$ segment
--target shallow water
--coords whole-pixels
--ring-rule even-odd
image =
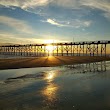
[[[1,70],[0,73],[0,110],[110,110],[110,62],[97,62],[99,63],[83,64],[73,65],[69,65],[58,67],[47,67],[35,68],[21,69],[5,70]]]

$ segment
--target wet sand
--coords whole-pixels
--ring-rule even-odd
[[[24,58],[8,59],[0,59],[0,70],[5,69],[12,69],[25,68],[40,67],[50,67],[57,66],[66,65],[75,64],[84,63],[88,63],[102,61],[110,61],[110,57],[101,57],[97,56],[99,57],[82,56],[79,57],[77,56],[72,57],[74,56],[50,56],[48,57],[44,57]]]

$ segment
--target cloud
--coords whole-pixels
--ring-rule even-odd
[[[88,8],[97,9],[103,11],[104,15],[103,13],[104,17],[105,17],[109,19],[110,19],[110,0],[54,0],[54,2],[52,2],[59,6],[65,7],[73,9],[82,9],[88,7]]]
[[[80,0],[81,5],[84,6],[90,7],[94,9],[98,9],[103,11],[104,14],[103,14],[106,18],[109,18],[110,16],[109,17],[107,16],[110,15],[110,0]]]
[[[8,43],[16,44],[14,43],[19,44],[35,44],[44,43],[47,38],[48,41],[49,39],[49,38],[53,40],[55,41],[53,42],[66,42],[69,40],[65,40],[65,39],[61,37],[61,35],[59,36],[57,36],[59,38],[60,37],[60,39],[58,40],[56,39],[56,35],[55,36],[53,35],[45,35],[42,37],[38,38],[38,36],[30,37],[32,38],[26,38],[28,37],[21,34],[17,34],[6,32],[0,32],[0,45],[7,43],[10,44]],[[44,39],[43,37],[45,37],[45,40]]]
[[[110,0],[0,0],[0,4],[3,6],[10,7],[12,9],[15,9],[15,7],[18,7],[24,10],[33,13],[41,15],[39,16],[43,16],[47,19],[46,23],[47,22],[53,25],[60,27],[73,27],[78,28],[84,26],[84,27],[88,27],[90,26],[92,22],[91,21],[87,21],[87,22],[83,20],[84,21],[80,21],[82,22],[76,20],[76,22],[69,20],[69,17],[67,16],[73,17],[74,20],[75,16],[78,20],[79,19],[83,16],[86,16],[91,13],[85,8],[96,9],[101,10],[102,11],[102,15],[109,20],[110,20]],[[60,11],[56,13],[55,10],[51,10],[50,6],[59,6],[61,8],[66,9],[62,11],[60,9]],[[52,17],[56,19],[57,18],[59,19],[56,21],[53,19],[49,19]],[[71,9],[68,14],[68,10],[66,13],[67,8],[68,9]],[[23,30],[25,31],[25,27]],[[61,18],[62,20],[62,21],[60,20]],[[64,21],[64,23],[61,22]],[[28,27],[30,26],[25,26]],[[73,12],[72,10],[73,8]],[[65,10],[65,14],[64,12]],[[26,30],[28,30],[27,28]],[[14,5],[14,8],[13,7]],[[60,16],[61,15],[63,16]]]
[[[52,24],[52,25],[61,26],[59,27],[65,26],[65,25],[57,23],[57,22],[51,19],[47,19],[47,21],[45,22]]]
[[[60,21],[55,19],[51,19],[49,18],[45,21],[40,20],[42,21],[40,22],[46,22],[52,25],[55,25],[59,27],[71,27],[76,28],[85,27],[89,27],[92,23],[92,21],[88,21],[80,20],[76,19],[67,21]]]
[[[4,6],[12,6],[21,7],[23,9],[31,8],[39,6],[42,6],[47,4],[51,1],[49,0],[0,0],[0,4]]]
[[[110,13],[104,13],[103,15],[107,18],[108,18],[109,21],[110,19]]]
[[[0,16],[0,23],[1,23],[10,27],[20,32],[24,33],[33,34],[33,32],[34,32],[30,26],[29,27],[25,21],[24,21],[13,18],[5,16]]]
[[[108,0],[80,0],[81,5],[83,6],[87,6],[92,8],[96,8],[107,12],[109,11],[110,13],[110,1]]]
[[[51,5],[53,6],[53,5],[57,6],[62,7],[73,9],[79,9],[81,10],[87,7],[90,8],[94,9],[98,9],[102,11],[103,11],[103,16],[109,19],[110,18],[109,14],[110,16],[110,0],[0,0],[0,4],[7,7],[7,6],[11,8],[13,6],[18,7],[24,10],[29,12],[38,14],[46,16],[44,15],[48,15],[48,12],[44,11],[43,13],[42,10],[38,9],[38,7],[44,7],[44,9],[47,5],[47,7]]]
[[[85,27],[89,27],[91,25],[92,21],[84,21],[84,25]]]
[[[76,9],[80,7],[79,0],[53,0],[53,2],[52,3],[58,6],[70,8],[75,8]]]
[[[93,22],[89,20],[85,20],[73,19],[73,21],[72,19],[70,23],[69,21],[69,24],[70,26],[75,28],[79,28],[84,27],[82,28],[86,27],[89,27]]]
[[[0,33],[0,43],[8,43],[6,42],[11,43],[13,43],[22,44],[20,43],[24,44],[37,43],[41,43],[44,41],[42,39],[32,38],[34,37],[28,38],[26,38],[22,35],[18,34],[8,33],[5,32],[3,33],[4,32]]]
[[[89,27],[93,22],[92,21],[88,21],[75,19],[76,20],[72,20],[70,23],[70,26],[76,28],[83,28],[81,27],[85,28],[83,27]]]
[[[29,8],[33,8],[38,6],[42,6],[50,4],[52,4],[65,7],[74,8],[83,8],[80,6],[86,6],[96,8],[103,10],[108,11],[109,8],[110,10],[110,1],[108,0],[0,0],[0,4],[4,6],[12,6],[21,7],[23,9]]]
[[[75,9],[79,8],[83,8],[80,6],[86,6],[96,8],[103,10],[108,11],[109,8],[110,10],[110,1],[108,0],[0,0],[0,4],[4,6],[12,6],[21,7],[22,9],[33,8],[39,6],[43,6],[53,4],[59,6],[71,8],[75,8]]]

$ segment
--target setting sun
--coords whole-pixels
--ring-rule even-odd
[[[47,47],[46,45],[46,50],[50,52],[51,52],[55,49],[54,48],[52,45],[48,45]]]
[[[55,43],[54,40],[50,39],[46,40],[44,40],[44,43],[47,44],[46,49],[50,54],[51,52],[57,47],[50,44]]]
[[[46,40],[44,40],[44,43],[49,44],[54,43],[54,40],[50,39]]]

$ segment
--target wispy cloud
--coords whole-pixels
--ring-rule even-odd
[[[84,21],[84,25],[85,27],[89,27],[91,25],[92,21]]]
[[[90,7],[94,9],[98,9],[103,11],[104,15],[103,13],[104,17],[105,17],[109,19],[110,19],[110,1],[108,0],[80,0],[81,5],[84,6]]]
[[[42,43],[43,41],[43,39],[31,38],[33,37],[29,38],[26,38],[22,35],[18,34],[8,33],[5,32],[3,33],[4,32],[0,33],[0,43],[8,43],[6,42],[10,43],[14,43],[21,44],[22,43],[23,44],[36,43]]]
[[[109,18],[110,16],[108,16],[110,13],[110,1],[108,0],[0,0],[0,4],[4,6],[9,6],[7,7],[12,6],[19,7],[24,10],[27,11],[35,13],[37,12],[37,10],[33,10],[33,11],[30,10],[40,6],[41,7],[49,5],[52,5],[50,4],[58,6],[63,7],[74,9],[82,9],[86,7],[97,9],[102,10],[104,14],[103,13],[104,17]],[[39,10],[37,14],[39,13],[39,14],[43,12],[39,12]]]
[[[86,6],[99,9],[101,10],[108,11],[110,12],[110,1],[108,0],[80,0],[80,2],[82,6]]]
[[[49,0],[0,0],[0,4],[6,6],[12,6],[21,7],[22,9],[33,8],[38,6],[42,6],[47,4],[51,1]]]
[[[35,44],[44,43],[46,39],[49,40],[49,38],[53,40],[55,42],[66,42],[69,40],[65,40],[63,37],[60,36],[62,35],[58,36],[57,37],[58,38],[61,37],[59,40],[56,39],[56,35],[55,36],[53,35],[55,37],[51,38],[53,36],[49,35],[44,35],[43,37],[39,38],[36,37],[38,36],[34,37],[36,36],[29,38],[28,38],[21,34],[17,34],[5,32],[0,32],[0,44],[7,43],[11,43],[16,44],[14,43],[19,44],[31,44],[29,43]],[[45,40],[44,38],[45,36]]]
[[[1,23],[5,25],[9,26],[14,29],[20,32],[25,33],[32,34],[34,32],[30,26],[28,25],[27,24],[25,21],[20,20],[13,18],[5,16],[0,16],[0,23]]]
[[[71,20],[69,23],[68,21],[69,24],[68,25],[75,28],[81,28],[84,27],[82,28],[87,27],[91,26],[92,23],[94,23],[90,20],[84,20],[75,19]]]
[[[61,27],[66,25],[64,25],[59,23],[54,20],[53,20],[49,18],[49,19],[46,20],[48,21],[43,21],[51,24],[54,25]]]
[[[105,17],[109,19],[110,21],[110,0],[54,0],[54,3],[60,6],[66,7],[74,9],[82,9],[86,7],[92,8],[93,9],[97,9],[103,11],[104,15],[103,13],[104,17]]]
[[[46,21],[40,21],[42,22],[46,22],[52,25],[55,25],[59,27],[71,27],[76,28],[85,27],[89,27],[92,23],[92,21],[88,21],[80,20],[76,19],[67,21],[61,21],[53,19],[48,18]]]
[[[110,13],[104,13],[103,15],[107,18],[108,18],[109,21],[110,19]]]
[[[72,8],[83,8],[80,6],[86,6],[96,8],[107,11],[110,11],[110,1],[108,0],[0,0],[0,4],[4,6],[15,6],[23,8],[21,9],[33,8],[38,6],[42,6],[50,4],[58,5],[60,6]]]

